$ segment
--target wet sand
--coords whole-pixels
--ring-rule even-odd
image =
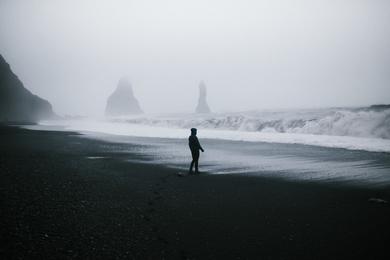
[[[292,182],[269,178],[255,177],[248,175],[215,175],[205,174],[180,177],[175,170],[150,163],[129,162],[128,159],[147,159],[138,154],[128,152],[129,145],[92,140],[70,132],[34,131],[5,126],[0,126],[0,169],[1,235],[0,258],[41,258],[64,259],[68,258],[91,259],[99,258],[174,259],[388,259],[390,255],[388,248],[390,237],[390,204],[369,199],[376,197],[390,202],[390,191],[386,189],[355,188],[340,185]]]

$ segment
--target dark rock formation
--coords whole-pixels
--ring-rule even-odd
[[[202,80],[199,85],[199,97],[198,104],[196,108],[196,113],[210,113],[210,109],[207,103],[206,96],[207,98],[207,92],[205,83]]]
[[[372,105],[368,108],[375,110],[383,110],[390,109],[390,104],[374,104],[376,105]]]
[[[134,96],[131,84],[125,79],[121,79],[118,84],[116,90],[112,93],[108,99],[105,112],[106,116],[113,116],[130,115],[139,114],[143,113],[136,98]]]
[[[9,65],[0,54],[0,122],[36,122],[45,119],[51,119],[56,117],[49,102],[33,94],[23,86],[23,84],[19,79],[12,71]]]

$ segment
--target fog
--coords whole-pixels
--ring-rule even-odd
[[[199,0],[195,1],[175,0],[103,1],[57,0],[0,0],[0,53],[10,64],[13,70],[31,91],[50,101],[58,114],[87,115],[103,115],[107,97],[112,93],[121,77],[125,76],[131,81],[136,96],[143,110],[148,113],[171,112],[193,112],[196,106],[198,97],[198,85],[201,80],[206,82],[210,108],[214,111],[232,111],[254,109],[343,106],[361,106],[376,103],[390,103],[390,0],[277,0],[261,1],[239,0]]]

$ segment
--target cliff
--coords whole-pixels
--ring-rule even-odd
[[[0,122],[36,122],[45,119],[51,119],[56,117],[49,102],[33,94],[28,90],[24,86],[17,76],[13,73],[9,65],[0,54]]]

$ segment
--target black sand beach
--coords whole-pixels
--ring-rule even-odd
[[[390,204],[370,201],[370,198],[380,198],[390,202],[390,191],[386,189],[353,188],[339,185],[291,182],[276,179],[238,175],[203,175],[179,177],[175,170],[148,163],[137,163],[125,161],[141,155],[126,153],[125,144],[115,144],[83,138],[76,133],[23,130],[15,127],[1,126],[0,131],[0,167],[1,235],[0,258],[5,259],[66,259],[70,258],[93,259],[133,258],[138,259],[345,259],[389,259],[390,225]]]

